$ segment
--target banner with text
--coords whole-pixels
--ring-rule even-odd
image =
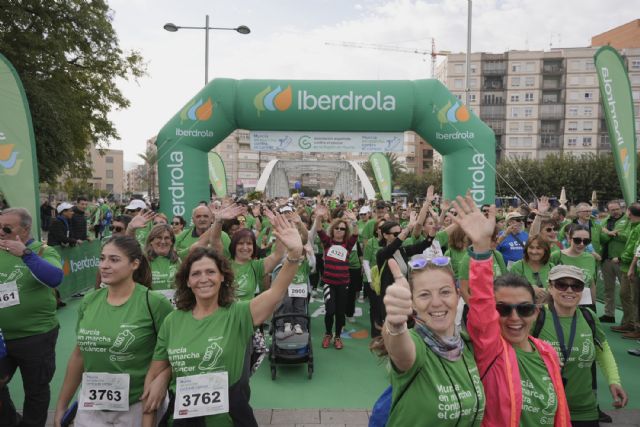
[[[596,52],[594,59],[600,86],[600,91],[606,119],[614,161],[625,201],[628,205],[636,201],[636,165],[637,161],[634,113],[634,107],[630,83],[624,62],[616,50],[608,46],[603,46]]]
[[[372,167],[381,196],[386,201],[391,201],[392,184],[390,163],[388,157],[381,153],[375,153],[369,156],[369,161]]]
[[[252,131],[250,135],[251,148],[258,151],[271,152],[360,152],[368,153],[385,152],[403,152],[404,134],[400,132],[386,133],[373,132],[357,133],[331,132],[298,132],[264,131]]]
[[[227,184],[225,167],[219,154],[215,152],[208,152],[208,160],[209,180],[217,197],[226,197],[227,193]]]
[[[94,288],[98,271],[101,246],[102,242],[98,239],[90,242],[85,242],[78,246],[69,248],[55,247],[62,259],[64,276],[63,283],[57,288],[62,299],[67,299],[72,295]]]

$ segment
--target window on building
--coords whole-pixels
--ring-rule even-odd
[[[524,132],[530,133],[533,132],[533,123],[531,122],[525,122],[524,125]]]
[[[577,142],[577,138],[573,137],[569,138],[568,137],[567,144],[569,146],[576,146]]]
[[[588,91],[584,92],[584,99],[587,100],[592,100],[593,98],[593,92],[591,91]]]
[[[571,117],[577,117],[578,115],[578,108],[576,107],[572,107],[568,108],[568,116]]]
[[[520,113],[520,108],[514,107],[512,107],[511,110],[511,116],[512,118],[516,118],[519,117]]]
[[[583,141],[582,145],[586,147],[588,147],[592,145],[592,137],[583,137]]]
[[[634,59],[630,61],[630,68],[633,69],[640,69],[640,59]]]
[[[591,107],[584,107],[583,110],[583,115],[586,117],[592,117],[593,115],[593,108]]]
[[[510,98],[511,102],[519,102],[520,100],[520,95],[518,94],[514,94],[513,96],[512,94]]]
[[[567,125],[567,130],[570,131],[577,131],[578,127],[578,122],[576,121],[569,121]]]
[[[512,86],[515,87],[519,87],[520,85],[520,81],[521,81],[520,77],[513,77],[512,80]]]
[[[463,87],[463,79],[454,79],[454,88],[457,89],[462,89]]]
[[[577,92],[574,91],[569,93],[569,99],[572,101],[577,101],[578,99],[578,92]]]
[[[510,121],[509,124],[509,132],[513,133],[518,132],[519,132],[520,128],[520,123],[516,121]]]
[[[478,73],[477,72],[477,64],[473,63],[470,66],[470,70],[472,74]]]
[[[535,67],[535,63],[533,62],[526,62],[525,67],[525,71],[528,72],[533,72]]]
[[[583,124],[583,131],[587,131],[589,132],[593,130],[593,122],[591,121],[584,121]]]
[[[530,107],[525,107],[524,110],[524,117],[532,117],[533,115],[533,109]]]
[[[109,179],[113,179],[114,175],[113,170],[106,170],[106,178]]]
[[[109,192],[113,192],[114,188],[114,184],[106,184],[105,189]]]
[[[514,72],[520,72],[521,70],[521,64],[519,63],[513,63],[511,67],[511,71]]]
[[[593,59],[586,59],[584,64],[586,72],[587,71],[594,71],[595,69],[595,65]]]
[[[463,73],[463,64],[455,64],[454,67],[454,72],[457,74]]]
[[[533,143],[533,139],[531,136],[521,137],[521,146],[524,147],[531,147]]]
[[[519,137],[512,136],[510,137],[509,138],[509,146],[513,148],[515,148],[519,147]]]
[[[476,78],[471,78],[469,81],[470,88],[476,88],[478,85],[478,79]]]
[[[456,98],[461,101],[462,99],[462,95],[460,94],[455,94]]]
[[[525,80],[525,86],[528,87],[533,87],[535,83],[535,77],[531,77],[533,76],[529,77],[526,77]]]
[[[632,94],[633,100],[636,102],[640,101],[640,91],[633,91]]]
[[[640,74],[636,74],[638,75],[630,75],[630,81],[632,86],[640,85]]]
[[[469,102],[472,103],[472,102],[475,103],[476,101],[476,94],[469,94]]]
[[[114,158],[111,156],[106,156],[105,158],[105,162],[110,164],[114,163]]]
[[[530,92],[526,93],[525,94],[525,102],[533,102],[533,100],[534,94]]]

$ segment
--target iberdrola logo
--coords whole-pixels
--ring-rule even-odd
[[[437,118],[440,124],[440,127],[448,123],[466,122],[470,119],[470,115],[468,110],[466,106],[462,104],[458,100],[452,107],[451,101],[448,101],[446,105],[439,110],[437,114]]]
[[[188,120],[193,121],[205,121],[212,117],[213,109],[213,104],[210,96],[205,103],[202,98],[196,101],[195,99],[193,100],[184,107],[180,113],[180,117],[183,122]]]
[[[281,86],[279,86],[272,90],[271,86],[269,86],[262,91],[258,93],[254,99],[254,106],[256,107],[258,116],[259,117],[261,112],[267,111],[286,111],[292,104],[292,89],[290,84],[284,91]]]
[[[21,164],[23,160],[18,158],[19,152],[14,150],[15,144],[0,144],[0,176],[5,175],[11,176],[15,176],[18,172]]]
[[[626,147],[623,147],[620,151],[620,164],[622,165],[625,176],[628,175],[630,166],[630,159],[628,151]]]

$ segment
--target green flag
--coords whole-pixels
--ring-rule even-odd
[[[634,108],[630,83],[623,60],[615,49],[605,45],[597,51],[594,57],[600,87],[600,91],[610,138],[610,142],[617,172],[625,201],[628,205],[636,201],[636,146],[634,114]]]
[[[369,158],[369,162],[370,162],[383,200],[387,201],[391,201],[391,191],[392,187],[391,170],[388,158],[383,153],[374,153]]]
[[[209,179],[214,191],[217,196],[222,197],[226,197],[227,193],[227,187],[225,167],[219,154],[215,152],[208,152],[208,159]]]
[[[39,203],[38,174],[34,135],[29,108],[23,86],[16,71],[6,58],[0,53],[0,191],[4,196],[10,207],[19,207],[26,208],[30,213],[33,219],[32,231],[35,237],[39,237]]]

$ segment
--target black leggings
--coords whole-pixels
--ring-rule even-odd
[[[354,269],[349,269],[350,278],[350,282],[348,286],[347,297],[347,302],[346,309],[345,313],[347,317],[353,317],[355,312],[355,303],[358,295],[362,289],[363,285],[362,272],[360,268]]]
[[[332,335],[332,331],[335,316],[335,337],[339,338],[345,323],[345,313],[347,301],[347,285],[332,285],[324,284],[324,291],[325,313],[325,327],[326,335]]]

